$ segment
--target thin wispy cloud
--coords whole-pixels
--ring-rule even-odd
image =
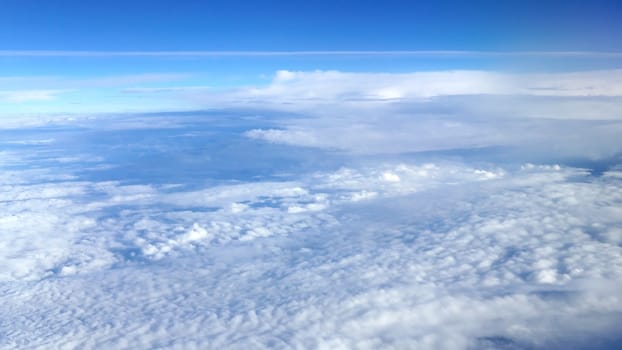
[[[257,57],[266,56],[270,57],[285,56],[401,56],[424,57],[512,57],[531,56],[536,57],[540,56],[547,57],[601,57],[622,58],[622,52],[612,51],[482,51],[460,50],[304,50],[296,51],[290,50],[276,51],[205,51],[201,50],[185,51],[126,51],[72,50],[0,50],[0,57]]]
[[[139,84],[159,83],[177,81],[192,77],[192,74],[182,73],[144,73],[140,74],[114,75],[107,75],[88,77],[62,76],[0,76],[0,89],[8,90],[17,88],[42,89],[49,89],[63,87],[82,88],[112,87]]]
[[[55,100],[59,94],[69,92],[72,90],[17,90],[15,91],[0,91],[0,101],[12,103],[22,103],[31,102],[48,101]]]
[[[207,86],[176,86],[174,87],[147,87],[127,88],[122,90],[123,93],[135,93],[139,94],[166,93],[189,92],[205,92],[213,89],[213,87]]]

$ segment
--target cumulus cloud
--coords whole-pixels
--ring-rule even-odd
[[[337,71],[283,71],[277,71],[271,83],[265,87],[253,87],[225,94],[222,98],[234,101],[261,104],[287,105],[293,109],[306,107],[308,103],[353,102],[375,101],[376,102],[415,99],[427,99],[439,96],[470,95],[516,95],[572,97],[601,96],[622,96],[622,86],[619,82],[622,75],[622,70],[546,73],[508,73],[488,71],[462,70],[403,73],[352,73]]]
[[[479,168],[457,163],[397,163],[308,174],[293,182],[256,183],[211,187],[191,192],[175,186],[124,185],[112,182],[52,182],[45,184],[16,184],[3,188],[2,233],[9,243],[3,247],[3,287],[1,309],[11,315],[6,324],[14,330],[1,341],[8,348],[26,344],[33,347],[64,343],[73,346],[139,347],[256,348],[291,347],[428,348],[513,347],[562,348],[570,344],[568,334],[580,334],[578,346],[588,348],[591,340],[617,340],[615,325],[622,310],[619,282],[622,277],[622,257],[616,229],[620,224],[620,178],[613,175],[594,178],[581,169],[525,164],[521,169]],[[22,279],[39,280],[38,284],[10,283]]]
[[[612,166],[601,173],[563,164],[492,159],[480,148],[488,146],[517,146],[532,155],[547,150],[574,157],[611,155],[620,150],[617,96],[585,96],[603,90],[618,91],[606,74],[594,73],[519,77],[487,72],[448,72],[405,75],[281,71],[268,87],[243,89],[210,96],[218,106],[241,102],[258,108],[246,114],[164,115],[143,115],[49,119],[64,129],[23,127],[1,130],[0,186],[0,314],[9,315],[2,320],[1,348],[336,348],[468,349],[473,348],[619,348],[622,307],[622,177],[620,169]],[[400,153],[457,148],[477,153],[472,158]],[[273,112],[297,113],[295,118],[277,118]],[[509,95],[488,95],[488,90]],[[509,103],[526,100],[527,106]],[[303,149],[283,145],[315,147]]]
[[[401,153],[440,150],[505,146],[529,148],[522,151],[554,154],[564,157],[606,158],[621,152],[617,136],[621,129],[621,70],[548,73],[511,73],[480,71],[451,71],[400,73],[350,73],[335,71],[296,72],[283,70],[276,73],[271,83],[261,86],[223,90],[214,89],[207,92],[191,87],[172,90],[138,90],[144,94],[174,93],[211,108],[247,108],[264,111],[267,116],[274,112],[291,113],[296,117],[280,119],[269,128],[251,128],[244,133],[249,138],[283,144],[343,150],[354,153]]]
[[[277,71],[269,85],[227,89],[211,89],[201,86],[139,87],[124,87],[123,92],[160,101],[184,100],[193,105],[201,105],[207,108],[244,108],[259,111],[268,118],[275,113],[290,113],[296,117],[279,119],[268,128],[255,127],[247,129],[245,134],[248,138],[282,144],[342,150],[356,154],[401,153],[483,147],[519,147],[525,153],[553,154],[559,157],[584,157],[595,159],[611,157],[621,152],[618,135],[622,130],[621,117],[621,70],[613,70],[547,73],[521,73],[461,70],[403,73],[352,73],[336,71],[283,71]],[[182,74],[144,74],[87,80],[71,85],[89,87],[123,85],[182,79]],[[37,115],[3,120],[2,127],[65,122],[66,116]],[[10,97],[16,99],[34,98],[47,99],[56,96],[48,92]],[[149,125],[165,119],[150,118],[134,118],[139,126]],[[128,128],[135,124],[125,123]]]

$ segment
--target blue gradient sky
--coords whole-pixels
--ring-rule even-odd
[[[6,0],[0,15],[0,41],[4,49],[47,50],[399,50],[617,50],[622,48],[620,18],[622,7],[618,1],[422,1],[201,1],[62,1]]]
[[[113,112],[143,110],[205,109],[206,104],[170,99],[138,99],[121,91],[130,88],[197,87],[215,89],[268,85],[277,70],[303,71],[326,70],[396,73],[451,70],[524,71],[569,71],[620,68],[620,57],[592,55],[596,52],[617,52],[621,50],[622,26],[620,22],[621,5],[615,1],[469,1],[418,2],[404,1],[255,1],[251,2],[233,1],[59,1],[3,0],[0,22],[0,114],[87,112]],[[253,52],[318,51],[477,51],[489,54],[438,53],[418,54],[326,54],[277,56],[248,54]],[[245,54],[220,56],[188,55],[114,56],[121,52],[162,52],[192,51],[207,52],[234,51]],[[498,56],[489,52],[525,52],[580,51],[588,54],[579,56],[514,55]]]

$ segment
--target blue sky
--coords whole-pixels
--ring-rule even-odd
[[[3,2],[3,10],[0,16],[0,40],[4,49],[41,50],[525,50],[619,50],[622,44],[617,40],[622,32],[619,24],[620,4],[615,1],[469,1],[251,1],[105,1],[26,1],[9,0]]]
[[[622,34],[619,22],[620,4],[614,1],[595,1],[588,4],[580,1],[452,1],[432,2],[390,1],[386,2],[358,1],[305,2],[301,1],[156,1],[10,1],[4,1],[0,17],[0,96],[4,103],[0,114],[111,112],[202,109],[214,106],[195,99],[191,102],[174,97],[137,99],[123,92],[127,89],[150,87],[201,87],[219,90],[247,86],[267,86],[278,70],[300,71],[331,70],[354,72],[405,73],[419,71],[466,70],[513,71],[564,71],[619,68],[619,54],[614,57],[594,55],[595,52],[618,52],[622,47],[618,39]],[[542,52],[581,51],[583,55],[553,56],[537,54]],[[274,56],[275,52],[295,52],[286,56]],[[532,52],[528,56],[512,54],[517,52]],[[494,55],[504,51],[505,56]]]

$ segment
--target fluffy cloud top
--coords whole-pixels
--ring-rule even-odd
[[[622,268],[621,234],[622,178],[615,169],[595,178],[582,169],[526,164],[519,168],[484,167],[446,161],[378,163],[300,174],[288,181],[260,181],[186,188],[180,185],[78,180],[65,170],[85,161],[79,158],[44,169],[22,165],[41,162],[15,153],[1,153],[2,175],[0,225],[4,244],[0,248],[2,263],[0,306],[7,332],[0,344],[5,348],[62,346],[132,348],[443,348],[588,348],[617,344],[622,301],[619,297]]]
[[[401,74],[367,74],[281,71],[268,86],[217,92],[195,89],[183,94],[222,107],[243,105],[254,109],[183,115],[52,116],[0,130],[0,280],[1,348],[17,348],[328,348],[463,349],[476,348],[616,348],[622,343],[618,326],[622,321],[622,177],[618,168],[607,166],[600,172],[552,162],[542,165],[490,156],[487,147],[498,146],[521,151],[523,158],[557,159],[590,157],[615,163],[622,131],[619,110],[618,71],[604,72],[517,75],[466,71]],[[166,94],[169,89],[141,90],[133,94]],[[60,128],[36,127],[38,123],[64,125]],[[424,154],[417,151],[454,150]]]
[[[617,136],[622,130],[620,70],[568,73],[542,74],[517,74],[468,71],[430,72],[403,74],[376,74],[329,72],[299,72],[279,71],[270,86],[212,96],[214,104],[243,104],[298,113],[307,117],[284,120],[277,128],[249,130],[246,134],[250,138],[294,145],[346,150],[355,153],[397,153],[465,148],[508,146],[522,148],[524,152],[542,152],[564,157],[606,158],[621,152]]]
[[[277,72],[269,86],[234,90],[220,96],[212,97],[214,101],[243,103],[261,105],[271,105],[294,109],[305,108],[310,104],[341,103],[383,102],[411,100],[424,100],[434,97],[464,95],[505,95],[567,97],[620,97],[622,93],[622,70],[546,73],[508,73],[485,71],[466,70],[401,73],[351,73],[336,71],[295,72],[282,70]]]

